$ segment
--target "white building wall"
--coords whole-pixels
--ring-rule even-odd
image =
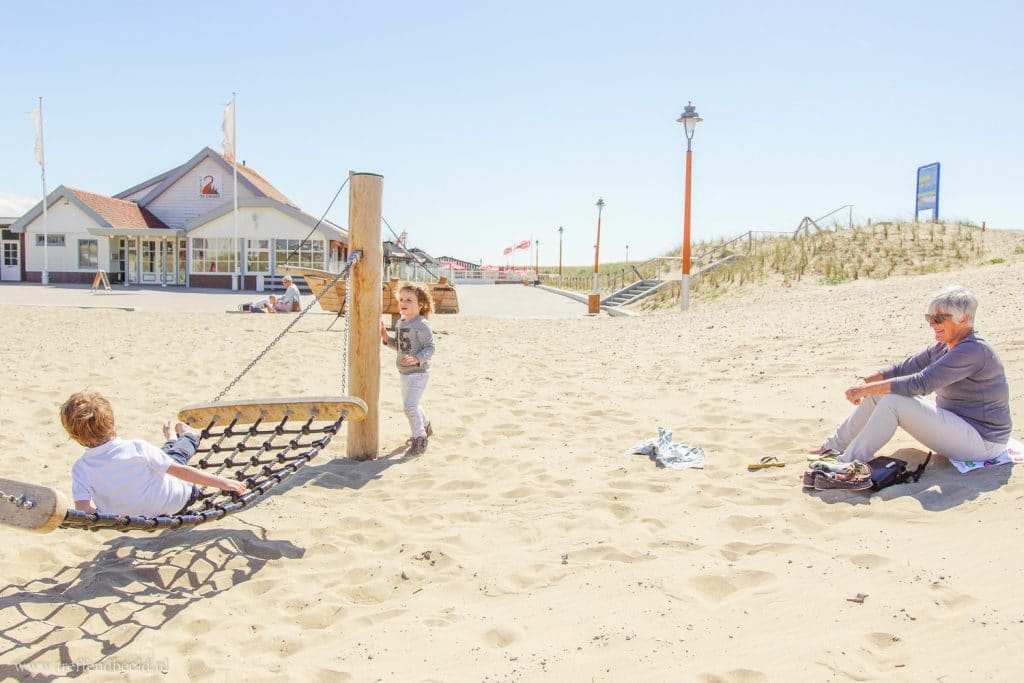
[[[271,207],[240,207],[238,213],[238,239],[302,239],[310,232],[309,225]],[[235,237],[235,225],[232,211],[189,232],[189,237]],[[326,241],[323,234],[318,231],[310,236],[310,240]]]
[[[206,158],[183,176],[146,207],[166,224],[171,227],[179,227],[200,216],[223,205],[233,205],[233,173],[230,167],[226,169],[210,158]],[[256,196],[245,187],[240,178],[239,185],[239,201]],[[201,194],[201,188],[211,183],[217,189],[217,197]]]
[[[105,237],[98,237],[88,233],[88,227],[99,227],[92,218],[73,203],[61,199],[47,209],[46,231],[48,235],[62,234],[66,237],[64,247],[50,245],[47,249],[45,257],[50,272],[95,272],[95,267],[80,269],[78,265],[78,239],[94,239],[98,241],[98,253],[99,267],[105,269],[110,260],[109,239]],[[42,246],[36,246],[37,235],[43,235],[43,216],[41,212],[38,217],[26,226],[26,244],[25,265],[26,271],[42,271],[44,267],[44,250]]]

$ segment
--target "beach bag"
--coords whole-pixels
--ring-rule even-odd
[[[922,475],[931,458],[932,454],[930,451],[925,461],[912,471],[908,469],[908,463],[901,459],[884,456],[878,456],[868,461],[871,471],[872,490],[877,491],[893,485],[904,483],[908,481],[917,482]]]

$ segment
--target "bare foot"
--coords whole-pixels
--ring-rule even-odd
[[[187,424],[183,422],[177,422],[175,425],[175,433],[180,437],[185,434],[190,434],[195,437],[199,439],[200,433]]]
[[[821,446],[817,448],[812,450],[809,450],[808,453],[814,455],[819,455],[823,454],[826,450],[823,446]]]
[[[165,439],[170,439],[171,431],[171,422],[167,421],[162,427],[162,431]]]

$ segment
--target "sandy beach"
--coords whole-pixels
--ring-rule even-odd
[[[189,531],[148,534],[58,530],[42,536],[0,526],[0,680],[49,679],[130,680],[501,681],[1011,681],[1024,669],[1024,594],[1015,586],[1024,568],[1021,468],[1007,465],[961,475],[944,458],[935,458],[920,481],[873,494],[800,491],[806,450],[818,445],[850,408],[842,393],[855,376],[921,349],[932,340],[922,316],[934,291],[953,281],[969,286],[981,299],[975,327],[998,349],[1007,371],[1018,440],[1024,431],[1024,256],[1004,263],[955,272],[827,285],[766,286],[740,298],[696,302],[687,315],[669,312],[632,317],[585,317],[585,305],[526,286],[461,287],[462,314],[434,318],[437,352],[424,404],[436,430],[426,455],[403,458],[407,431],[391,349],[382,349],[381,456],[365,463],[345,459],[344,438],[251,510]],[[89,294],[87,290],[0,285],[0,310],[9,331],[2,349],[1,477],[44,484],[70,493],[70,466],[82,450],[63,433],[56,410],[69,393],[89,386],[110,396],[122,436],[160,442],[159,426],[185,404],[210,400],[287,324],[288,317],[228,314],[246,294],[162,292]],[[342,325],[319,313],[305,317],[228,395],[228,399],[340,393]],[[670,470],[624,451],[663,427],[706,452],[705,469]],[[883,453],[919,462],[927,452],[900,431]],[[787,466],[752,472],[745,467],[766,455],[777,455]]]

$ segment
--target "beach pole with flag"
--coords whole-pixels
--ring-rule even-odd
[[[40,95],[38,106],[30,114],[34,122],[36,137],[34,155],[41,168],[43,220],[43,248],[44,261],[41,279],[41,284],[49,284],[48,257],[47,203],[47,193],[45,173],[45,161],[43,135],[42,104],[43,99]]]
[[[222,127],[224,135],[223,143],[224,155],[232,164],[233,172],[233,210],[234,232],[234,244],[236,252],[235,266],[232,278],[232,289],[237,291],[241,286],[241,260],[243,255],[238,235],[238,206],[237,183],[237,165],[235,149],[236,140],[235,127],[235,107],[236,93],[232,92],[232,100],[226,105]]]

